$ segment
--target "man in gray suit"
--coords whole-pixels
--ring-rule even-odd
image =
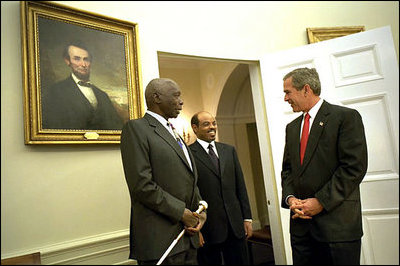
[[[148,109],[143,118],[128,121],[123,128],[121,138],[121,152],[125,175],[131,198],[130,249],[129,258],[137,260],[140,265],[154,265],[160,258],[180,232],[185,228],[185,234],[171,251],[163,264],[178,265],[190,265],[197,264],[197,249],[199,245],[199,238],[198,234],[206,219],[205,211],[199,215],[194,212],[198,209],[201,198],[197,185],[197,171],[192,154],[181,138],[174,131],[168,121],[169,118],[176,118],[181,111],[183,103],[179,86],[173,80],[161,78],[152,80],[146,87],[145,96]]]
[[[284,78],[284,86],[285,100],[290,104],[294,112],[304,113],[286,126],[286,141],[282,169],[282,208],[290,208],[292,215],[290,222],[290,229],[293,261],[294,265],[306,265],[310,264],[319,265],[360,265],[361,239],[363,234],[359,185],[367,171],[367,147],[363,123],[360,115],[356,110],[328,103],[319,97],[321,90],[321,85],[316,69],[298,68],[287,74]]]

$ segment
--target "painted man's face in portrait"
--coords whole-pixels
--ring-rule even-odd
[[[65,62],[71,69],[74,74],[80,79],[84,81],[89,81],[91,62],[91,58],[88,52],[88,51],[85,50],[81,48],[71,45],[68,50],[69,58],[64,58]]]

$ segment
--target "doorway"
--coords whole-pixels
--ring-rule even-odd
[[[236,148],[244,175],[253,217],[253,229],[259,237],[258,241],[268,241],[268,246],[272,251],[272,242],[271,238],[267,199],[261,160],[256,121],[253,101],[252,86],[250,79],[249,62],[190,56],[160,52],[158,56],[159,66],[159,77],[170,78],[176,81],[181,88],[184,103],[183,110],[174,125],[177,124],[178,129],[188,145],[193,143],[196,139],[190,125],[191,116],[198,111],[204,110],[213,114],[218,122],[217,141],[229,144]],[[256,259],[254,262],[258,264],[263,262]],[[268,240],[263,239],[266,231]],[[254,250],[259,250],[256,244]],[[271,255],[273,260],[273,252],[269,251]]]

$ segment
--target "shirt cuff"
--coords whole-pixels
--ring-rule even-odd
[[[294,197],[294,195],[288,195],[285,200],[285,204],[286,202],[287,206],[291,207],[290,206],[288,202],[288,200],[290,197]]]
[[[252,219],[244,219],[245,222],[249,222],[252,223]]]

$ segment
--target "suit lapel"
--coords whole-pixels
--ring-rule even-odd
[[[328,105],[329,104],[324,101],[319,110],[313,122],[310,132],[309,138],[308,140],[302,167],[305,168],[306,166],[310,160],[317,146],[325,126],[328,120],[329,116],[329,110]]]
[[[166,142],[173,148],[178,155],[184,162],[190,170],[190,166],[182,149],[174,138],[163,125],[161,125],[159,121],[158,121],[150,115],[146,113],[144,117],[149,122],[150,126],[154,127],[154,130],[156,134],[157,134]]]
[[[219,176],[219,174],[213,164],[209,155],[208,154],[200,144],[196,141],[192,144],[193,146],[193,151],[198,160],[200,161],[209,169],[216,175]],[[218,151],[219,153],[219,150]]]
[[[226,152],[225,146],[220,143],[215,142],[215,144],[218,154],[219,158],[220,170],[220,175],[222,178],[227,162],[226,158],[228,158],[228,157],[226,154],[225,156]]]
[[[195,162],[195,160],[190,148],[188,147],[184,141],[182,141],[186,147],[191,161],[192,163],[192,167],[195,179],[195,183],[197,183],[198,176],[197,169]]]
[[[288,132],[291,132],[291,135],[288,137],[291,139],[296,140],[292,143],[296,143],[298,145],[294,145],[293,150],[294,148],[294,154],[296,154],[295,158],[295,164],[298,165],[296,164],[300,165],[300,131],[302,119],[302,115],[295,120],[293,127],[295,129]]]

